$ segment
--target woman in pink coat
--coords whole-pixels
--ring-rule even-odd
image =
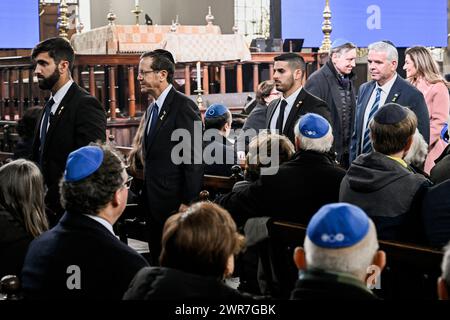
[[[440,139],[440,133],[445,123],[449,117],[449,112],[450,102],[448,88],[448,84],[439,72],[438,66],[431,54],[430,50],[422,46],[416,46],[407,49],[405,53],[405,63],[403,68],[406,72],[408,80],[422,92],[425,98],[429,113],[430,119],[430,144],[428,150],[428,155],[425,162],[424,171],[429,174],[435,164],[434,162],[446,147],[446,143]]]

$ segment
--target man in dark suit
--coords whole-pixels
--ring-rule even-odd
[[[285,53],[274,58],[274,71],[273,78],[277,90],[283,93],[283,97],[272,101],[267,108],[266,127],[272,131],[278,130],[277,132],[288,137],[293,144],[295,144],[294,131],[295,124],[301,115],[312,112],[324,116],[330,123],[331,119],[331,114],[329,108],[325,102],[311,94],[303,88],[306,65],[304,59],[296,53]]]
[[[143,146],[144,150],[144,178],[143,203],[148,212],[149,244],[152,264],[157,265],[161,247],[161,238],[164,222],[170,215],[182,209],[198,196],[201,189],[203,172],[202,159],[202,125],[200,112],[196,104],[186,96],[176,90],[172,85],[175,67],[172,55],[167,51],[161,49],[145,53],[141,57],[139,65],[138,81],[140,82],[141,92],[153,96],[155,100],[149,107],[146,113],[146,122]]]
[[[293,156],[291,160],[271,169],[274,171],[264,170],[269,168],[262,168],[260,178],[248,187],[240,190],[231,192],[219,199],[218,203],[230,212],[238,225],[243,225],[248,218],[260,216],[268,216],[293,222],[306,223],[319,208],[325,204],[338,201],[341,181],[345,175],[345,171],[330,158],[329,152],[332,147],[333,141],[332,129],[329,123],[325,118],[313,113],[309,113],[299,118],[295,128],[295,144],[297,152]],[[270,146],[273,156],[276,146]]]
[[[352,137],[350,156],[350,161],[353,161],[358,155],[370,152],[372,149],[368,127],[370,121],[378,109],[386,103],[393,102],[409,108],[415,113],[418,121],[418,129],[427,143],[429,143],[430,127],[430,121],[428,111],[425,100],[422,93],[396,73],[398,61],[398,52],[394,45],[388,41],[373,42],[369,47],[368,58],[369,70],[372,80],[363,84],[359,89],[354,130]]]
[[[43,110],[36,127],[36,132],[33,144],[33,151],[32,160],[39,164],[48,190],[46,196],[46,204],[59,218],[63,212],[60,202],[58,183],[62,176],[67,158],[70,152],[97,140],[106,141],[106,115],[104,109],[96,98],[91,96],[83,89],[73,82],[70,71],[74,62],[74,52],[69,42],[62,38],[50,38],[40,43],[33,49],[32,58],[35,68],[34,72],[38,79],[40,89],[51,91],[51,95]]]
[[[130,180],[119,154],[107,145],[92,144],[72,152],[68,157],[66,169],[61,185],[61,200],[66,212],[54,228],[46,232],[32,242],[26,256],[22,273],[22,286],[26,298],[35,299],[108,299],[120,300],[134,276],[142,268],[148,266],[146,260],[116,237],[113,230],[113,225],[120,217],[126,206]]]
[[[322,68],[314,72],[306,81],[305,88],[310,92],[325,101],[331,109],[333,133],[334,137],[334,145],[338,160],[344,168],[348,168],[351,136],[353,132],[354,118],[356,106],[355,91],[353,83],[353,79],[354,75],[352,70],[355,66],[356,54],[356,46],[350,42],[344,39],[336,39],[332,44],[330,51],[330,58]]]

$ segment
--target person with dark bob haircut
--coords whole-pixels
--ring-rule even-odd
[[[134,300],[138,299],[149,300],[195,301],[216,301],[239,300],[251,298],[246,294],[240,293],[224,284],[223,279],[233,273],[234,267],[234,255],[240,252],[244,245],[244,237],[238,233],[235,223],[228,212],[219,206],[208,202],[200,202],[191,206],[184,212],[178,213],[168,218],[164,227],[162,241],[162,251],[160,257],[161,267],[152,267],[142,269],[131,282],[130,287],[123,297],[127,300]]]
[[[142,268],[148,265],[145,259],[115,236],[113,226],[124,211],[127,201],[130,180],[120,154],[107,145],[91,144],[71,152],[68,158],[64,175],[60,182],[61,200],[66,212],[55,227],[41,235],[30,244],[22,272],[22,280],[25,299],[107,299],[118,300],[122,297],[134,275]]]

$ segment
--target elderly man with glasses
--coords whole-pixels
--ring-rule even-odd
[[[120,299],[134,276],[140,269],[148,265],[145,259],[115,236],[112,226],[120,217],[126,206],[130,179],[120,156],[107,145],[92,144],[72,152],[68,158],[64,175],[60,183],[61,201],[66,211],[58,224],[31,243],[27,254],[22,272],[23,291],[27,299]]]

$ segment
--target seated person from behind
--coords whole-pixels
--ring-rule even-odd
[[[206,164],[204,173],[208,175],[227,176],[232,176],[231,167],[237,163],[237,159],[233,144],[227,139],[230,133],[232,120],[232,116],[227,107],[221,104],[213,104],[205,111],[205,131],[204,135],[205,143],[203,152],[205,164]]]
[[[259,134],[261,130],[266,129],[266,119],[267,107],[270,102],[280,97],[282,92],[277,91],[275,87],[275,82],[272,80],[267,80],[260,83],[257,90],[255,100],[255,105],[248,116],[237,139],[237,150],[239,159],[244,158],[248,148],[248,145],[252,138]]]
[[[290,160],[295,152],[295,148],[288,138],[284,136],[266,131],[263,131],[257,136],[253,138],[249,145],[249,151],[246,156],[244,175],[244,180],[235,183],[232,190],[234,192],[239,191],[250,185],[260,177],[261,168],[270,166],[270,160],[274,151],[271,148],[272,145],[278,145],[277,151],[279,155],[279,163],[280,165]],[[262,150],[267,150],[267,152],[262,152]]]
[[[22,281],[25,297],[32,299],[121,299],[134,275],[142,268],[148,265],[145,259],[115,236],[112,225],[118,220],[125,208],[130,180],[119,154],[107,145],[90,144],[69,154],[64,175],[60,182],[61,202],[66,211],[56,226],[42,235],[31,243],[27,254],[22,272]]]
[[[19,276],[22,269],[25,256],[30,242],[36,237],[48,229],[48,224],[45,212],[44,197],[44,186],[42,174],[39,169],[33,162],[23,159],[19,159],[0,167],[0,274],[0,278],[6,275],[10,274]]]
[[[18,142],[15,147],[14,152],[13,158],[16,159],[22,158],[26,159],[30,159],[32,154],[32,146],[35,132],[36,124],[41,114],[42,108],[43,107],[35,106],[27,109],[23,115],[23,117],[19,120],[17,130],[20,137]]]
[[[450,243],[448,243],[446,247],[442,250],[444,251],[443,260],[441,265],[442,273],[438,280],[438,296],[440,300],[450,300]]]
[[[304,243],[304,248],[297,247],[294,252],[294,261],[299,271],[299,278],[291,295],[291,299],[300,300],[344,299],[359,300],[372,300],[378,298],[367,288],[367,284],[375,287],[375,283],[368,283],[368,277],[375,271],[380,274],[385,265],[386,259],[384,252],[378,250],[379,246],[375,226],[368,216],[359,208],[353,205],[345,203],[336,203],[323,206],[312,218],[307,228]],[[367,272],[373,270],[371,274]]]
[[[199,202],[189,207],[186,211],[170,216],[165,223],[162,239],[162,249],[160,257],[160,267],[151,267],[142,269],[133,280],[124,296],[124,300],[134,300],[138,299],[147,300],[184,301],[220,301],[241,300],[250,297],[224,284],[223,279],[233,273],[234,267],[234,255],[240,252],[244,244],[244,237],[237,232],[236,224],[227,211],[212,203],[206,202]]]
[[[369,215],[376,225],[379,238],[389,240],[404,240],[410,242],[423,242],[423,227],[420,215],[421,204],[424,190],[431,184],[423,175],[414,173],[403,160],[410,148],[417,125],[417,118],[411,110],[394,103],[388,103],[378,110],[369,124],[373,150],[369,153],[360,155],[351,165],[341,184],[339,201],[348,202],[359,206]]]
[[[339,189],[341,181],[345,174],[345,170],[339,167],[337,163],[330,158],[329,152],[333,143],[332,129],[328,121],[323,117],[314,113],[308,113],[301,117],[294,127],[296,152],[291,160],[279,165],[279,154],[272,152],[269,166],[261,169],[261,174],[259,179],[243,190],[233,191],[219,198],[217,202],[229,211],[240,227],[248,218],[265,216],[287,220],[292,222],[307,223],[313,214],[324,204],[337,202],[339,197]],[[302,210],[292,210],[301,204]],[[272,144],[271,149],[276,148]]]

